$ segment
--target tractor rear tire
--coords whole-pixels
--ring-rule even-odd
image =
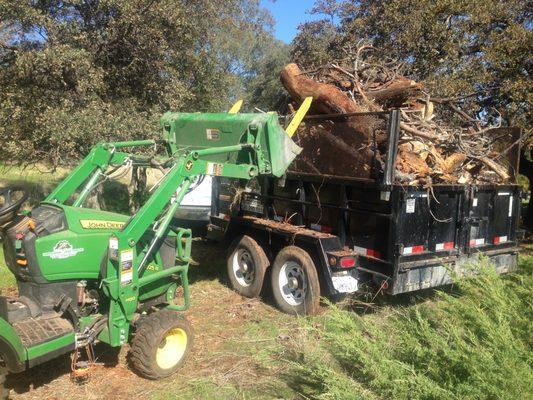
[[[263,249],[258,242],[249,236],[244,235],[235,239],[231,245],[228,253],[227,264],[227,271],[231,286],[236,292],[245,297],[254,298],[260,295],[262,289],[266,271],[269,266],[269,261]]]
[[[7,369],[5,367],[1,366],[0,367],[0,400],[7,400],[9,397],[9,391],[5,386],[6,377],[7,373]]]
[[[190,352],[193,344],[193,331],[189,323],[182,315],[177,312],[165,309],[153,313],[143,318],[132,340],[130,354],[132,365],[140,375],[148,379],[156,380],[170,376],[182,366]]]
[[[273,264],[271,278],[273,295],[278,308],[285,313],[295,315],[313,315],[319,312],[320,304],[320,285],[316,267],[309,253],[297,246],[287,246],[278,253]]]

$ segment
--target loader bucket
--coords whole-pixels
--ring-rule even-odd
[[[302,149],[294,143],[279,123],[277,114],[268,114],[246,113],[239,114],[217,113],[175,113],[167,112],[161,119],[161,125],[163,129],[163,138],[167,143],[171,154],[195,150],[199,150],[236,145],[253,141],[261,146],[261,153],[265,163],[265,167],[259,169],[261,174],[281,177],[294,159]],[[239,152],[230,154],[213,154],[206,157],[208,161],[220,163],[251,163],[251,153],[247,148]]]

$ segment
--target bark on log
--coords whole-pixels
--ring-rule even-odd
[[[317,82],[303,75],[299,67],[296,64],[292,63],[285,66],[281,73],[281,79],[282,83],[294,100],[301,102],[305,97],[313,96],[313,107],[318,112],[322,114],[363,112],[364,110],[360,108],[344,93],[334,86]]]
[[[387,85],[381,86],[374,90],[368,91],[365,93],[368,98],[372,99],[381,104],[385,104],[389,107],[398,107],[403,105],[410,100],[414,101],[423,94],[421,91],[424,85],[411,80],[403,78],[397,80]]]
[[[501,178],[505,181],[509,181],[510,177],[503,167],[487,157],[481,157],[479,160],[484,164],[495,172]]]

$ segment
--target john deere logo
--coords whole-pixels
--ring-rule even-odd
[[[193,162],[190,160],[188,160],[185,166],[185,169],[188,171],[190,171],[193,165]]]
[[[59,241],[54,247],[53,250],[54,251],[43,253],[43,256],[52,258],[53,259],[64,259],[72,257],[84,251],[84,248],[75,248],[66,240]]]
[[[98,229],[115,230],[119,230],[124,226],[124,222],[115,221],[97,220],[80,220],[80,223],[83,229]]]

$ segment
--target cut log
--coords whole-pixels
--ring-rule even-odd
[[[445,158],[444,163],[440,166],[445,174],[454,174],[455,172],[461,165],[466,159],[467,157],[465,154],[461,153],[455,153]]]
[[[387,106],[388,107],[399,107],[410,101],[414,101],[422,95],[423,85],[412,80],[407,79],[403,77],[400,77],[389,84],[378,87],[376,90],[371,90],[366,92],[366,96],[370,99],[372,99],[379,103]]]
[[[498,164],[494,161],[487,157],[481,157],[479,160],[488,167],[496,173],[499,177],[505,181],[509,181],[510,177],[506,170],[502,166]]]
[[[296,64],[292,63],[285,66],[281,73],[281,82],[295,101],[302,102],[306,97],[313,96],[313,109],[322,114],[342,113],[365,112],[359,107],[344,93],[334,86],[317,82],[305,76]]]

